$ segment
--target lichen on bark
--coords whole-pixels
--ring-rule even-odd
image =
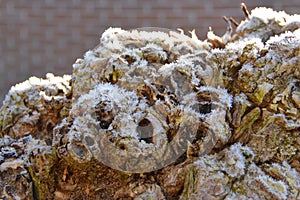
[[[146,28],[126,31],[118,28],[111,28],[103,33],[99,45],[86,53],[83,59],[78,59],[74,65],[72,76],[56,77],[49,73],[45,79],[32,78],[11,88],[0,110],[0,199],[7,199],[229,199],[300,199],[300,193],[300,52],[300,16],[278,12],[265,8],[255,8],[238,26],[233,35],[231,26],[223,37],[215,36],[211,30],[206,41],[199,41],[192,31],[192,37],[165,29]]]

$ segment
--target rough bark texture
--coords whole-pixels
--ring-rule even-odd
[[[215,36],[210,30],[207,41],[199,41],[193,33],[191,38],[163,29],[143,29],[128,31],[117,29],[109,29],[104,33],[98,46],[85,54],[84,59],[78,59],[73,66],[73,76],[55,77],[48,73],[46,79],[31,78],[27,81],[11,88],[0,111],[0,199],[7,199],[229,199],[300,199],[300,15],[291,16],[265,8],[257,8],[238,25],[236,31],[232,36],[230,27],[223,37]],[[119,149],[115,154],[112,145]],[[147,158],[151,151],[151,159],[138,159]],[[165,150],[163,155],[159,149]]]

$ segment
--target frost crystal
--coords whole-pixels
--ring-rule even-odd
[[[220,71],[214,66],[210,66],[206,61],[205,55],[208,55],[207,44],[198,42],[184,35],[165,29],[140,29],[128,31],[110,27],[102,36],[99,45],[94,49],[86,53],[83,60],[79,60],[74,64],[73,83],[73,103],[68,124],[63,125],[69,127],[68,138],[69,145],[73,146],[79,142],[74,140],[74,136],[79,130],[83,142],[86,134],[94,139],[92,148],[85,142],[79,146],[86,150],[82,151],[90,154],[114,168],[132,172],[153,171],[173,162],[181,155],[187,153],[188,158],[208,153],[217,142],[219,146],[227,142],[231,133],[228,125],[225,121],[226,112],[231,106],[231,97],[225,89],[221,89],[223,85]],[[85,162],[83,158],[90,158],[81,154],[73,153],[77,160]],[[212,126],[216,122],[221,125]],[[139,160],[140,164],[132,160]],[[76,147],[74,151],[79,152]]]

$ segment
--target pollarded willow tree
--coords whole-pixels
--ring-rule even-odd
[[[58,77],[48,73],[46,79],[32,78],[11,88],[0,111],[0,192],[0,199],[228,199],[300,199],[300,111],[300,16],[278,12],[265,8],[255,8],[250,15],[244,5],[246,19],[239,24],[232,19],[224,18],[229,22],[228,32],[222,37],[217,37],[211,30],[206,41],[199,41],[193,31],[191,37],[184,34],[161,28],[146,28],[131,30],[111,28],[104,32],[97,47],[85,53],[84,58],[77,60],[73,67],[73,74]],[[231,24],[237,24],[236,32],[232,34]]]

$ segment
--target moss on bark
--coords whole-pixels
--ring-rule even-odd
[[[294,16],[264,8],[256,8],[238,26],[233,35],[229,26],[228,32],[221,38],[209,31],[208,40],[199,41],[193,33],[191,38],[165,29],[142,29],[127,31],[120,29],[109,29],[102,36],[100,45],[85,54],[84,59],[78,59],[73,66],[73,76],[56,77],[49,73],[45,79],[32,78],[11,88],[0,111],[0,199],[7,199],[229,199],[300,199],[300,193],[300,56],[300,15]],[[164,150],[162,155],[160,149]]]

